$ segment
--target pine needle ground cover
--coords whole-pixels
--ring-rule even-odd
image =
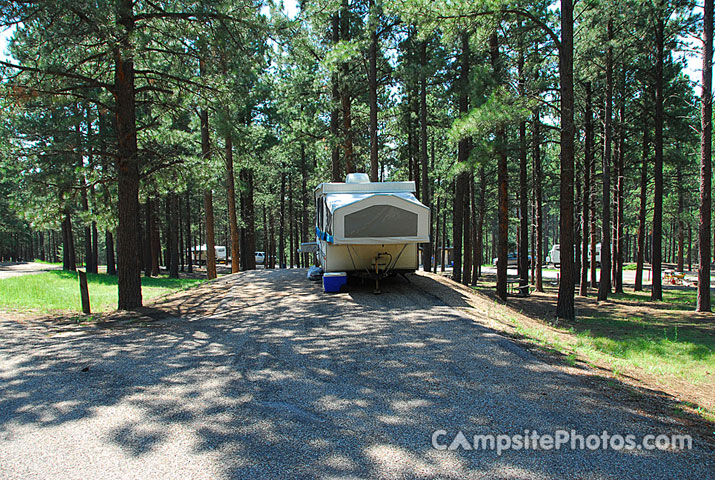
[[[52,271],[39,274],[18,276],[0,280],[0,308],[42,312],[64,311],[81,312],[81,303],[78,276],[76,272]],[[91,308],[94,313],[115,310],[118,300],[117,277],[104,274],[87,274]],[[194,286],[205,280],[199,279],[174,279],[166,277],[148,278],[142,276],[142,295],[144,300],[155,298]]]

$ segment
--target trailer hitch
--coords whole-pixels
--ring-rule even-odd
[[[382,266],[386,267],[382,273],[384,275],[389,273],[389,268],[392,262],[392,255],[388,252],[377,253],[373,260],[375,267],[375,287],[374,294],[379,294],[381,293],[379,285],[379,281],[381,278],[379,267]],[[387,263],[381,263],[380,260],[389,256]]]

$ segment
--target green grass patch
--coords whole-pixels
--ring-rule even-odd
[[[694,309],[696,305],[697,295],[697,289],[686,287],[682,287],[682,289],[670,288],[663,289],[663,302],[658,303],[664,308]],[[649,290],[644,292],[627,292],[616,294],[612,294],[610,298],[622,300],[626,300],[638,302],[651,302]]]
[[[624,366],[635,366],[657,376],[673,376],[697,383],[709,380],[711,374],[715,369],[715,335],[712,330],[700,327],[696,324],[668,324],[661,321],[634,316],[623,319],[599,318],[583,318],[579,320],[576,334],[577,340],[575,347],[578,352],[594,360],[598,358],[611,360],[615,367]]]
[[[0,280],[0,307],[23,310],[34,310],[42,312],[61,311],[81,312],[81,304],[78,277],[77,272],[52,271],[41,274],[18,276]],[[117,284],[117,277],[104,274],[87,274],[91,308],[93,312],[111,311],[116,308],[118,299]],[[142,277],[142,294],[144,301],[197,285],[205,280],[202,279],[173,279],[166,277],[150,278]]]
[[[41,264],[57,266],[62,266],[62,263],[60,262],[51,262],[37,259],[33,259],[32,262]]]
[[[706,325],[685,322],[675,323],[636,316],[624,318],[595,317],[579,317],[575,324],[566,328],[557,328],[560,332],[570,334],[569,340],[556,336],[545,326],[526,326],[513,320],[509,323],[515,324],[517,332],[543,346],[553,348],[569,356],[566,360],[571,365],[574,353],[593,363],[605,361],[611,365],[615,375],[621,374],[627,368],[636,367],[665,380],[669,377],[678,377],[694,384],[711,382],[715,366],[715,331]]]

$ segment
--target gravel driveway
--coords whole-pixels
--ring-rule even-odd
[[[49,327],[43,324],[0,319],[0,477],[16,479],[43,478],[386,478],[714,478],[713,451],[696,440],[692,451],[533,451],[439,451],[432,448],[432,432],[445,429],[447,442],[460,430],[470,439],[476,434],[521,434],[525,429],[548,433],[564,428],[585,435],[604,432],[638,435],[684,433],[677,425],[642,415],[633,404],[603,399],[603,392],[541,360],[511,341],[484,328],[430,294],[429,279],[410,285],[399,279],[385,286],[383,295],[373,296],[371,286],[354,286],[348,294],[323,295],[319,285],[305,280],[305,271],[262,271],[227,276],[202,291],[180,318],[166,318],[137,327]]]
[[[0,279],[23,275],[40,273],[51,270],[57,270],[61,268],[60,266],[48,264],[32,262],[4,262],[0,264]]]

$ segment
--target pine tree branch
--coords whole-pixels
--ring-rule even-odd
[[[101,82],[95,79],[79,74],[64,71],[25,66],[26,65],[19,65],[4,61],[0,61],[0,66],[2,66],[18,70],[24,72],[39,73],[45,75],[55,76],[65,78],[69,78],[75,80],[80,80],[87,83],[92,88],[102,88],[112,91],[113,86],[107,83]]]

